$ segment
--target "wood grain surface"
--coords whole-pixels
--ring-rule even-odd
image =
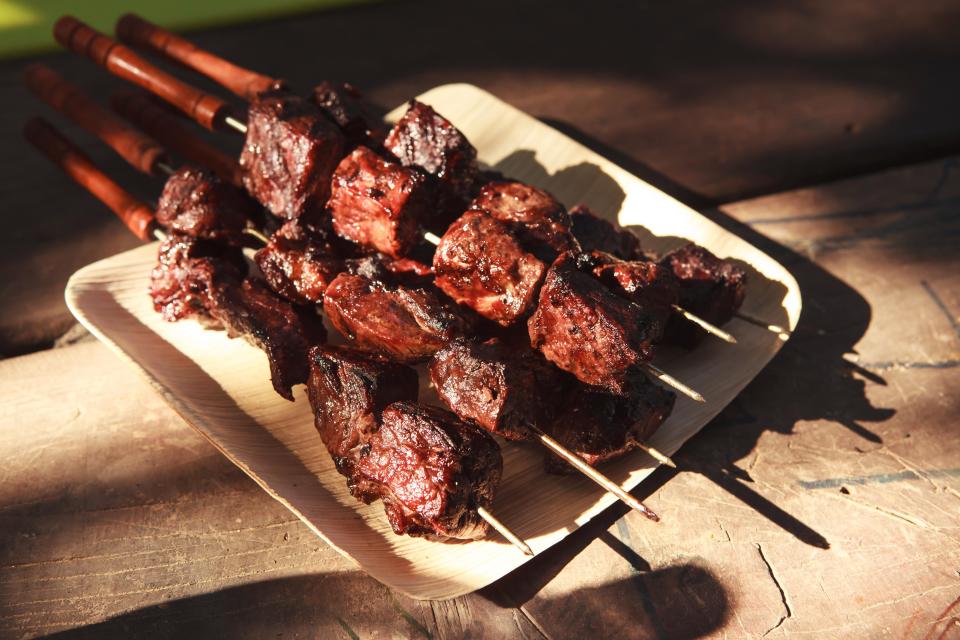
[[[895,0],[855,1],[807,0],[785,4],[754,1],[644,3],[559,1],[545,11],[542,3],[508,0],[451,4],[435,1],[383,3],[189,34],[199,45],[247,67],[307,88],[324,79],[354,82],[384,107],[394,105],[433,86],[453,82],[473,83],[576,136],[630,171],[699,207],[940,156],[960,151],[960,83],[956,83],[960,6],[951,0],[905,3]],[[54,115],[19,84],[24,60],[0,62],[0,202],[5,213],[0,255],[0,353],[10,356],[48,345],[72,323],[60,296],[68,276],[80,266],[136,245],[122,227],[19,140],[19,129],[30,115]],[[121,84],[84,58],[63,54],[37,57],[103,100]],[[158,196],[161,184],[138,175],[91,138],[68,126],[66,133],[82,142],[95,160],[144,199]],[[236,155],[241,141],[222,136],[211,138]],[[199,81],[179,68],[167,67],[188,80]]]
[[[443,602],[416,602],[391,593],[331,550],[193,432],[101,345],[86,344],[0,362],[4,399],[0,423],[0,636],[18,638],[62,631],[61,637],[235,637],[584,638],[808,637],[813,638],[957,638],[960,613],[960,439],[956,390],[960,351],[958,253],[960,159],[952,159],[736,204],[711,212],[713,218],[788,265],[808,301],[794,338],[729,408],[677,453],[678,472],[658,471],[640,496],[662,514],[662,541],[648,538],[649,522],[615,505],[553,549],[479,593]]]

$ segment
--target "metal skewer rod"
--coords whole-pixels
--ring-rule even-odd
[[[623,502],[649,519],[658,523],[660,519],[658,515],[621,487],[554,439],[539,429],[533,428],[534,432],[543,444],[556,454],[607,491],[613,494]]]

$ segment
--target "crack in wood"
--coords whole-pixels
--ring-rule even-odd
[[[761,546],[758,542],[756,546],[760,557],[766,566],[770,577],[773,581],[779,591],[784,609],[784,613],[776,624],[768,629],[762,634],[764,637],[783,625],[785,621],[793,616],[793,614],[786,591],[781,584],[776,574],[772,565],[765,556]]]

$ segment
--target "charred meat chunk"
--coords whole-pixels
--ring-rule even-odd
[[[481,315],[504,326],[508,326],[528,315],[535,305],[537,292],[546,270],[545,264],[532,254],[525,251],[502,223],[479,211],[472,211],[464,214],[452,224],[442,238],[434,255],[433,264],[437,286],[445,293],[459,303],[468,306]]]
[[[185,166],[172,175],[166,182],[156,210],[156,218],[159,223],[173,232],[200,238],[224,242],[233,245],[240,245],[242,241],[242,232],[248,220],[258,218],[258,207],[247,195],[232,185],[224,182],[211,172]]]
[[[304,224],[304,218],[288,221],[270,237],[268,244],[256,253],[255,260],[271,289],[289,301],[299,304],[322,304],[323,295],[330,283],[344,268],[344,261],[339,257],[337,249],[325,233]]]
[[[244,184],[248,191],[272,213],[280,218],[293,219],[316,207],[322,207],[329,195],[330,179],[343,155],[344,147],[343,133],[314,106],[301,97],[282,91],[266,92],[249,107],[246,139],[240,158]]]
[[[528,440],[532,438],[529,428],[545,424],[551,419],[558,404],[566,378],[530,348],[518,349],[497,339],[484,342],[455,341],[434,355],[429,367],[431,380],[439,395],[450,409],[462,419],[473,423],[490,432],[510,440]]]
[[[623,261],[603,252],[595,251],[584,258],[592,267],[593,274],[612,291],[616,292],[638,305],[655,320],[654,340],[659,341],[674,312],[673,305],[679,304],[679,281],[669,268],[656,262],[644,260]]]
[[[315,87],[310,99],[326,116],[340,127],[346,139],[347,144],[352,147],[362,145],[377,147],[381,145],[385,136],[385,126],[382,118],[376,113],[376,109],[366,101],[359,90],[347,83],[337,84],[325,81]]]
[[[498,181],[484,185],[470,205],[470,209],[484,212],[509,227],[525,246],[529,250],[545,261],[552,261],[560,253],[577,248],[577,244],[571,232],[571,219],[563,205],[547,192],[522,182]]]
[[[479,170],[476,159],[476,150],[459,130],[431,107],[414,100],[405,114],[390,131],[384,145],[403,165],[420,167],[437,180],[438,201],[436,222],[446,221],[462,212],[470,199]]]
[[[417,169],[403,166],[383,159],[367,147],[360,146],[340,162],[333,176],[330,197],[327,207],[331,214],[334,229],[340,236],[358,244],[369,247],[393,257],[405,256],[419,241],[419,225],[431,214],[431,197],[426,175]]]
[[[150,293],[154,308],[169,323],[194,315],[201,320],[209,320],[208,311],[210,304],[210,291],[219,283],[239,283],[247,273],[246,264],[239,249],[183,235],[172,234],[159,245],[158,262],[150,274]]]
[[[743,269],[732,262],[720,259],[703,247],[691,243],[668,254],[661,259],[661,264],[670,269],[679,280],[679,305],[690,312],[717,326],[729,321],[742,304],[746,293],[747,274]],[[665,340],[689,348],[695,347],[706,334],[704,330],[690,322],[686,322],[674,315],[667,326]]]
[[[277,393],[288,400],[293,400],[292,386],[307,382],[309,374],[307,355],[310,347],[325,341],[326,335],[322,322],[313,310],[295,306],[279,297],[260,281],[247,278],[238,287],[234,284],[215,287],[210,293],[209,314],[224,326],[230,337],[243,337],[266,353],[270,367],[272,384]]]
[[[379,497],[384,503],[387,516],[395,533],[416,536],[432,534],[461,539],[475,539],[485,536],[487,525],[477,512],[478,507],[490,508],[502,473],[502,459],[499,447],[490,435],[461,421],[448,411],[407,402],[396,402],[382,412],[382,426],[369,440],[369,451],[357,464],[358,489],[372,498]]]
[[[556,260],[548,272],[540,292],[538,307],[528,321],[528,331],[532,346],[542,352],[546,358],[562,369],[573,374],[584,383],[603,387],[615,393],[622,393],[628,377],[638,367],[652,359],[656,322],[639,306],[613,293],[588,272],[580,271],[573,253],[564,253]]]
[[[612,394],[600,388],[580,384],[571,392],[555,420],[545,431],[570,450],[592,465],[622,456],[650,437],[671,412],[675,401],[675,394],[651,382],[641,375],[633,377],[624,395]],[[573,472],[573,467],[548,451],[544,459],[547,472],[563,474]]]
[[[616,224],[599,217],[584,205],[578,205],[570,210],[569,214],[572,221],[572,232],[584,252],[601,251],[607,253],[624,260],[638,259],[642,257],[639,240],[636,235]]]
[[[351,492],[356,495],[354,476],[357,463],[364,454],[372,436],[379,429],[381,413],[389,404],[403,400],[415,402],[418,394],[418,379],[416,371],[406,366],[390,363],[380,358],[348,348],[323,345],[314,347],[309,352],[310,377],[307,383],[309,400],[314,414],[316,428],[341,474],[347,477]]]
[[[360,274],[341,273],[331,284],[324,296],[324,311],[331,323],[359,349],[381,354],[397,362],[412,363],[426,360],[450,341],[467,333],[470,324],[453,305],[441,300],[437,291],[430,286],[412,286],[394,281],[374,279]]]

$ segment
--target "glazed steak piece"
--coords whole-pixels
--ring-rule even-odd
[[[619,457],[636,448],[637,444],[649,438],[664,421],[672,410],[676,396],[639,375],[632,378],[623,395],[612,394],[601,388],[579,385],[569,394],[556,418],[546,431],[563,445],[592,465]],[[573,472],[573,467],[548,451],[544,459],[546,472],[562,474]]]
[[[371,248],[393,257],[404,256],[419,242],[419,225],[431,215],[432,198],[427,176],[419,170],[385,160],[367,147],[360,146],[340,162],[333,176],[330,197],[326,207],[331,213],[334,230],[342,237],[363,246]]]
[[[524,247],[545,261],[552,261],[558,254],[579,247],[571,232],[572,221],[563,205],[547,192],[527,184],[513,181],[496,181],[484,185],[470,204],[470,209],[484,212],[507,226],[520,240]]]
[[[341,273],[331,284],[324,295],[324,311],[332,324],[359,349],[381,354],[397,362],[412,363],[426,360],[450,341],[467,333],[470,324],[454,306],[441,300],[437,291],[428,285],[418,286],[390,279],[382,280],[351,273]]]
[[[381,145],[385,136],[385,128],[383,120],[370,103],[366,101],[358,89],[347,83],[337,84],[325,81],[315,87],[309,99],[331,120],[340,127],[350,147],[361,145],[370,146],[375,148]]]
[[[299,304],[322,304],[323,295],[330,283],[344,268],[344,262],[339,256],[338,251],[325,232],[305,223],[305,216],[295,220],[288,221],[270,237],[268,244],[256,253],[255,260],[271,289],[289,301]]]
[[[479,171],[476,159],[476,150],[459,130],[445,118],[434,111],[432,107],[414,100],[404,115],[392,128],[385,141],[385,148],[397,158],[403,165],[420,167],[437,180],[438,194],[438,204],[437,221],[448,221],[450,217],[462,213],[470,199]]]
[[[448,411],[407,402],[397,402],[383,410],[381,428],[369,440],[369,451],[356,465],[358,491],[372,499],[377,497],[383,500],[388,519],[395,533],[417,536],[431,534],[463,539],[482,538],[487,530],[487,525],[477,512],[478,507],[490,508],[502,473],[502,459],[499,447],[490,435],[461,421]]]
[[[433,264],[437,287],[457,302],[468,306],[481,315],[504,326],[508,326],[528,315],[535,305],[537,292],[546,270],[545,264],[532,254],[525,251],[504,225],[486,214],[478,211],[471,211],[464,214],[452,224],[442,238],[434,255]]]
[[[272,213],[280,218],[293,219],[314,208],[322,206],[327,201],[331,177],[344,152],[344,138],[338,127],[322,114],[318,108],[304,99],[284,91],[265,92],[249,107],[246,139],[240,158],[244,184],[247,190]]]
[[[584,383],[604,387],[615,393],[622,393],[628,377],[639,366],[652,359],[656,322],[637,305],[611,292],[589,273],[579,270],[573,253],[564,253],[556,260],[548,272],[540,292],[538,307],[527,323],[531,345],[542,352],[545,357],[560,368],[573,374]]]
[[[691,243],[662,257],[661,264],[672,271],[679,281],[679,303],[681,307],[715,325],[719,326],[730,320],[742,304],[746,293],[747,275],[743,269],[733,263],[719,258],[703,247]],[[667,327],[665,340],[689,348],[695,347],[706,334],[701,328],[689,322],[683,322],[681,318],[673,317]]]
[[[641,260],[624,261],[599,251],[594,251],[585,258],[592,267],[593,275],[612,291],[616,292],[638,305],[655,320],[654,341],[658,341],[662,338],[664,331],[674,312],[673,305],[679,304],[679,281],[669,268],[653,261]]]
[[[325,341],[326,333],[321,320],[312,310],[295,306],[279,297],[260,281],[247,278],[238,286],[231,284],[215,287],[210,294],[210,315],[222,324],[231,338],[241,336],[265,352],[268,358],[273,386],[276,392],[285,399],[293,401],[292,386],[306,382],[309,374],[307,355],[310,347]]]
[[[244,193],[233,186],[222,181],[209,171],[185,166],[168,178],[158,202],[156,217],[159,223],[173,232],[200,238],[219,241],[234,245],[241,245],[242,233],[248,219],[256,219],[259,214],[257,205]]]
[[[309,400],[314,414],[316,428],[341,474],[347,477],[347,483],[354,495],[361,498],[356,489],[354,476],[357,463],[366,453],[367,444],[379,428],[381,413],[388,404],[404,400],[415,403],[418,393],[418,380],[416,371],[403,365],[389,363],[383,359],[348,348],[323,345],[314,347],[309,352],[310,375],[307,383]]]
[[[215,322],[209,319],[208,310],[211,304],[210,292],[216,285],[226,283],[239,284],[248,271],[240,249],[174,233],[160,244],[158,254],[158,263],[151,272],[149,290],[155,311],[159,312],[165,321],[172,322],[192,316],[215,326]]]
[[[578,205],[570,210],[569,214],[572,222],[572,232],[584,252],[602,251],[624,260],[632,260],[642,258],[639,239],[632,232],[602,218],[598,216],[584,205]]]

